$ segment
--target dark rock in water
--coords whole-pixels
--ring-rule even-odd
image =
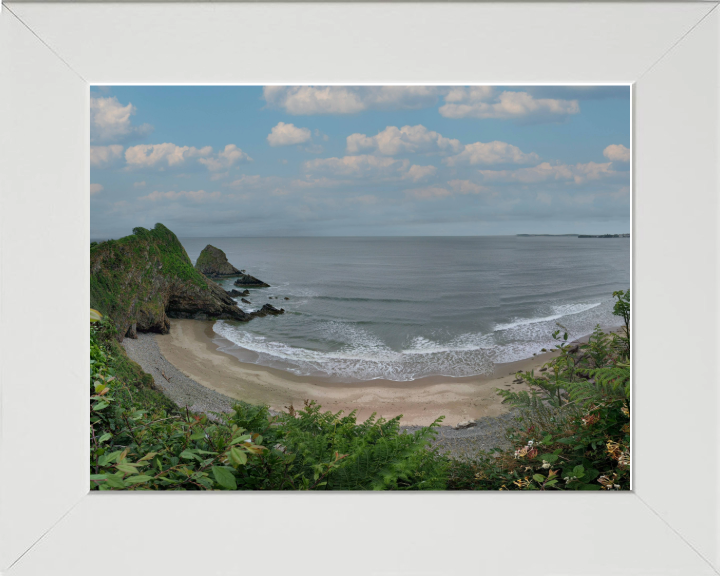
[[[235,286],[242,287],[252,287],[256,288],[263,287],[270,287],[269,285],[254,277],[247,274],[240,274],[240,276],[234,283]]]
[[[289,297],[286,297],[283,299],[288,300],[289,300]]]
[[[247,289],[242,291],[234,289],[225,292],[230,296],[233,297],[238,297],[247,296],[251,293]]]
[[[209,278],[220,278],[240,275],[241,271],[236,268],[229,263],[225,254],[223,251],[211,245],[207,245],[200,254],[195,264],[195,269]]]
[[[253,317],[241,310],[225,290],[196,270],[183,247],[173,232],[161,224],[156,224],[153,230],[135,228],[132,235],[116,240],[106,241],[94,247],[91,252],[91,307],[110,317],[115,324],[119,341],[134,331],[166,333],[170,330],[168,318],[223,319],[247,321]]]
[[[271,296],[269,296],[268,299],[273,299],[273,297]]]
[[[262,317],[268,314],[273,315],[277,315],[285,313],[284,309],[278,309],[270,304],[266,304],[259,310],[251,314],[254,316]]]
[[[248,300],[244,298],[241,298],[241,301],[248,304],[250,304],[252,303]]]

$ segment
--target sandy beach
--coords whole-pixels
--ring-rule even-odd
[[[359,419],[363,420],[373,413],[386,418],[403,415],[402,424],[407,425],[428,425],[440,416],[446,416],[442,424],[454,426],[462,421],[502,415],[508,411],[494,389],[519,390],[525,386],[513,383],[515,372],[539,368],[557,354],[553,352],[543,353],[523,361],[496,365],[494,375],[458,378],[434,376],[407,382],[376,380],[349,384],[332,381],[328,379],[299,376],[280,370],[242,362],[230,354],[221,352],[213,341],[217,336],[212,330],[212,322],[192,320],[172,320],[169,334],[153,336],[164,358],[189,378],[201,385],[222,395],[251,403],[268,405],[274,410],[286,410],[289,405],[302,406],[304,399],[315,400],[327,410],[350,412],[357,409]]]

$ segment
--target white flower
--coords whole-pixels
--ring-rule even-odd
[[[551,467],[551,463],[545,460],[543,460],[542,467],[543,469],[547,469]]]
[[[528,446],[532,446],[534,442],[533,440],[529,440],[528,442]]]

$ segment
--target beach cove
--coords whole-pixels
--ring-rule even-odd
[[[558,353],[553,352],[543,353],[526,360],[496,365],[494,374],[458,378],[434,376],[403,382],[376,380],[354,383],[336,382],[329,378],[299,376],[277,369],[241,362],[231,354],[221,352],[215,341],[219,338],[212,330],[212,322],[207,321],[172,319],[169,334],[152,335],[163,358],[198,385],[225,397],[255,404],[267,404],[272,410],[287,411],[288,406],[300,407],[305,399],[314,400],[326,410],[349,412],[357,410],[360,422],[374,413],[387,419],[402,414],[402,425],[428,425],[440,416],[445,416],[443,425],[456,426],[459,422],[487,417],[496,417],[509,411],[494,389],[518,390],[526,389],[525,385],[513,383],[516,372],[538,369]],[[173,386],[172,381],[155,380],[165,390]],[[145,368],[146,363],[129,349],[129,354]]]

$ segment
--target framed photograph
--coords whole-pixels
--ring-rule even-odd
[[[208,573],[443,575],[468,571],[497,574],[718,574],[716,320],[720,60],[718,3],[503,4],[357,3],[102,4],[13,2],[0,12],[0,174],[2,474],[0,485],[0,570],[7,574]],[[527,419],[510,439],[488,433],[489,423],[520,415]],[[237,400],[270,406],[265,412],[232,405]],[[486,457],[468,459],[480,439]],[[91,400],[88,408],[88,347],[91,351]],[[313,400],[340,416],[321,416]],[[361,425],[374,412],[385,421]]]

